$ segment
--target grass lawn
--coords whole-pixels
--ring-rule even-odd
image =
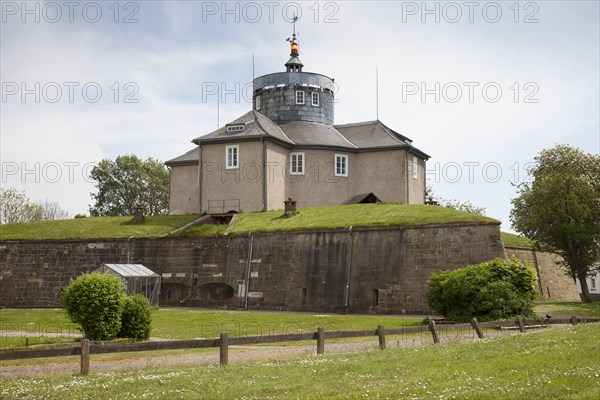
[[[47,376],[31,378],[0,379],[0,397],[4,399],[42,398],[71,399],[136,399],[140,398],[169,399],[354,399],[362,398],[405,399],[596,399],[600,390],[600,359],[598,347],[600,332],[598,324],[587,324],[493,339],[413,347],[319,356],[310,355],[279,361],[244,363],[227,367],[207,366],[172,369],[144,369],[136,371],[102,373],[85,376]]]
[[[158,237],[165,235],[182,226],[197,219],[199,215],[169,216],[163,215],[159,216],[146,216],[142,223],[134,223],[131,216],[119,217],[91,217],[66,220],[19,223],[2,225],[0,232],[0,240],[52,240],[85,239],[126,238],[132,236],[137,238]]]
[[[381,204],[358,204],[350,205],[299,209],[296,215],[285,216],[282,211],[275,211],[243,214],[239,214],[231,233],[239,233],[273,231],[287,231],[307,229],[347,228],[351,226],[357,227],[378,226],[385,226],[458,222],[495,221],[494,219],[447,208],[423,205]]]
[[[536,308],[539,314],[544,315],[547,313],[551,315],[576,316],[591,318],[600,318],[600,301],[589,303],[576,302],[554,303],[542,303],[537,305]]]
[[[502,232],[502,238],[505,246],[524,247],[529,248],[533,248],[534,242],[528,238],[505,232]]]
[[[226,332],[231,336],[244,336],[307,332],[314,332],[318,326],[322,326],[327,330],[351,330],[374,329],[380,324],[390,328],[395,327],[421,325],[422,318],[356,315],[325,315],[305,313],[282,313],[229,311],[186,309],[159,309],[152,312],[152,326],[151,337],[174,339],[217,338],[221,332]],[[25,345],[25,337],[30,337],[30,344],[70,341],[66,334],[75,334],[80,333],[76,325],[69,322],[64,312],[58,308],[49,310],[0,310],[0,347],[16,347]],[[11,331],[21,331],[31,333],[12,337],[2,335],[2,330]],[[47,333],[61,333],[66,335],[51,339]]]

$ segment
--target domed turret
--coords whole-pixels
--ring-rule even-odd
[[[302,71],[303,65],[299,58],[299,45],[295,28],[296,16],[294,22],[294,31],[292,37],[287,39],[290,44],[290,58],[285,64],[286,72],[282,72],[264,75],[254,79],[253,84],[253,103],[255,109],[273,121],[280,123],[294,121],[316,122],[330,125],[334,124],[334,80],[324,75]]]

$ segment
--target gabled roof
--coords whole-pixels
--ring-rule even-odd
[[[342,205],[356,204],[373,203],[380,203],[382,202],[376,195],[371,192],[367,193],[365,193],[352,196],[342,203]]]

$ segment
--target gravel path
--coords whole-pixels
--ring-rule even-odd
[[[94,373],[118,370],[134,370],[146,368],[173,367],[188,367],[198,365],[219,364],[219,350],[216,348],[209,352],[201,352],[185,354],[179,352],[175,354],[167,351],[147,353],[143,357],[138,354],[117,361],[108,359],[112,355],[91,355],[90,372]],[[233,345],[229,347],[229,364],[235,364],[260,361],[269,361],[289,358],[293,356],[316,356],[316,343],[309,344],[280,346],[268,345],[247,345],[239,346]],[[66,374],[70,375],[79,373],[79,356],[51,359],[33,359],[25,364],[13,365],[15,361],[6,361],[7,365],[0,362],[0,377],[17,377],[53,374]],[[342,353],[373,350],[378,348],[377,337],[360,340],[355,339],[342,341],[325,341],[325,354]],[[387,348],[427,345],[432,343],[431,335],[425,331],[420,334],[390,336],[386,338]],[[440,338],[442,343],[449,342],[476,340],[475,332],[471,331],[441,331]],[[486,331],[487,337],[493,337],[519,334],[518,330],[513,331]],[[558,327],[556,324],[550,327]]]

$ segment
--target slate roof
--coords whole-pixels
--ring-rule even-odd
[[[337,130],[332,126],[319,123],[315,123],[302,121],[291,121],[293,122],[284,123],[279,126],[292,141],[295,145],[305,147],[318,146],[337,147],[341,148],[358,149],[355,145],[349,141]]]
[[[417,154],[426,159],[431,158],[427,154],[414,147],[411,139],[391,129],[378,120],[356,123],[330,126],[325,124],[302,121],[294,121],[277,124],[257,111],[252,110],[222,127],[212,132],[192,140],[194,144],[235,142],[268,138],[288,147],[298,147],[302,148],[313,147],[336,148],[352,151],[373,151],[394,148],[403,148]],[[197,148],[166,162],[167,165],[198,162],[198,150]],[[227,132],[227,126],[243,124],[245,128],[241,131]]]
[[[285,135],[279,126],[269,119],[256,111],[252,110],[237,119],[214,131],[206,135],[201,136],[191,141],[197,144],[216,142],[238,141],[241,139],[253,139],[263,137],[269,137],[291,145],[295,144]],[[227,132],[227,125],[245,124],[244,131]]]
[[[379,121],[370,121],[366,122],[356,123],[341,125],[334,125],[336,129],[359,148],[369,148],[384,147],[402,145],[410,145],[412,141],[406,137],[392,130]]]
[[[195,148],[189,151],[182,155],[172,159],[165,162],[166,165],[183,164],[197,164],[199,156],[199,151],[198,147],[195,147]]]

